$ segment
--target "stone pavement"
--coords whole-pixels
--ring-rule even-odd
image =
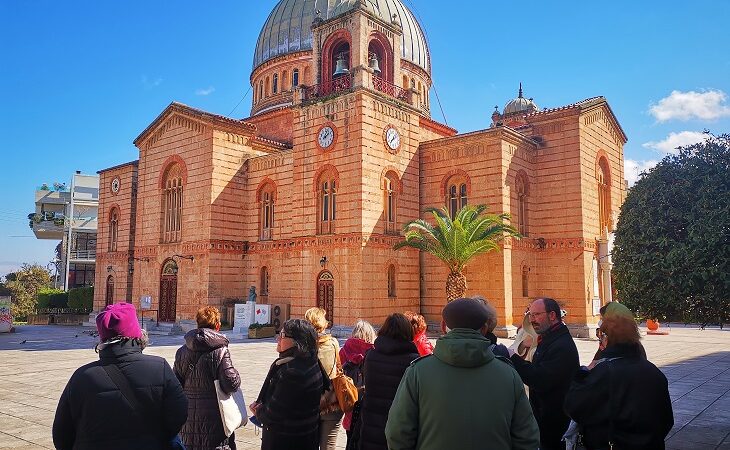
[[[52,449],[51,428],[58,399],[68,379],[76,368],[97,358],[93,350],[95,340],[79,327],[39,326],[20,326],[15,334],[0,334],[0,449]],[[669,381],[675,416],[675,425],[667,441],[667,449],[717,449],[730,450],[730,330],[710,329],[703,331],[688,327],[673,327],[669,336],[646,336],[643,342],[650,360],[662,369]],[[231,350],[234,364],[242,374],[244,391],[247,401],[253,400],[256,396],[270,364],[276,356],[274,339],[252,341],[239,339],[232,341]],[[152,336],[152,344],[145,352],[164,357],[172,364],[177,347],[183,342],[181,336]],[[253,450],[260,448],[260,438],[250,425],[236,432],[239,449]],[[588,364],[595,350],[597,342],[578,339],[576,343],[580,352],[582,364]],[[344,448],[345,436],[342,431],[337,448]]]

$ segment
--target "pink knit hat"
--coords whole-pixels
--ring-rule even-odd
[[[101,343],[118,336],[129,338],[142,338],[142,332],[136,315],[136,311],[133,305],[128,303],[116,303],[108,306],[96,316],[96,321]]]

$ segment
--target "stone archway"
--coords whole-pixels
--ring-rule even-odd
[[[319,273],[317,280],[317,306],[326,311],[326,318],[329,323],[330,328],[333,324],[334,300],[334,278],[331,272],[326,270]]]
[[[177,284],[177,280],[178,266],[174,260],[169,259],[163,264],[160,279],[159,300],[158,313],[160,322],[175,322],[176,318]]]

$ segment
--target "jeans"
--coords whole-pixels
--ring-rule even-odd
[[[341,422],[344,415],[343,411],[337,411],[329,413],[320,416],[320,450],[335,450],[336,448],[337,438]]]

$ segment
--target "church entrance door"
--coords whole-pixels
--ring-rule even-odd
[[[106,306],[111,305],[114,303],[114,279],[112,275],[109,275],[107,279],[106,288],[105,302]]]
[[[325,310],[326,312],[326,318],[329,323],[330,328],[333,324],[334,296],[334,279],[330,271],[324,271],[319,274],[317,282],[317,306]]]
[[[170,259],[166,261],[163,265],[160,281],[159,306],[158,316],[160,322],[175,322],[176,318],[177,281],[177,273],[178,269],[175,261]]]

